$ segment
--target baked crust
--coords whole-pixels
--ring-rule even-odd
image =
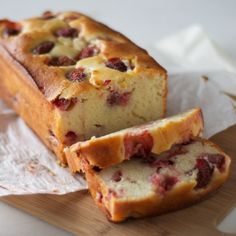
[[[52,32],[61,27],[69,26],[78,29],[80,32],[80,37],[85,39],[87,43],[96,39],[100,41],[101,47],[100,56],[94,60],[98,61],[104,58],[115,58],[117,57],[132,60],[135,65],[135,73],[140,74],[140,73],[161,74],[166,78],[166,70],[157,63],[145,50],[140,48],[123,35],[96,21],[86,16],[76,12],[55,13],[55,17],[65,20],[68,16],[73,15],[76,19],[67,23],[59,20],[60,19],[50,19],[56,21],[50,23],[39,17],[17,22],[23,30],[23,32],[16,36],[8,38],[1,37],[0,42],[18,62],[22,64],[30,74],[37,85],[41,90],[47,100],[51,101],[60,95],[62,91],[69,87],[71,88],[71,93],[77,94],[87,89],[94,88],[90,83],[73,83],[64,77],[65,68],[55,67],[48,67],[44,62],[48,55],[41,55],[39,57],[32,54],[32,50],[37,44],[43,40],[50,40],[53,42],[57,42]],[[2,28],[10,22],[7,20],[2,20],[0,23],[0,33],[2,32]],[[34,31],[36,27],[46,28],[42,31]]]
[[[50,132],[53,128],[52,125],[54,122],[53,111],[53,107],[51,103],[47,101],[43,95],[39,90],[37,86],[32,78],[25,68],[14,59],[2,45],[0,45],[0,66],[1,70],[0,79],[0,97],[6,101],[8,105],[16,111],[33,130],[50,149],[54,151],[61,161],[65,163],[63,149],[58,147],[50,138]]]
[[[99,193],[107,193],[107,186],[104,185],[104,183],[92,168],[85,161],[83,164],[86,174],[86,178],[88,182],[89,189],[92,196],[96,203],[99,207],[106,215],[109,220],[115,222],[120,222],[130,217],[137,218],[154,215],[158,215],[178,210],[191,205],[200,201],[205,198],[208,194],[212,192],[221,186],[227,179],[229,175],[231,158],[225,154],[218,146],[207,140],[200,140],[206,144],[210,145],[217,149],[219,153],[225,156],[225,163],[224,172],[215,171],[210,182],[207,187],[196,190],[194,190],[196,183],[195,181],[185,182],[181,185],[177,186],[171,190],[166,193],[164,197],[158,194],[154,194],[150,195],[143,199],[129,200],[128,199],[121,201],[117,199],[111,198],[111,201],[105,204],[97,195]]]
[[[101,86],[102,78],[119,78],[123,77],[128,80],[132,76],[139,79],[146,78],[158,80],[159,76],[164,79],[162,86],[163,93],[162,100],[162,111],[160,115],[163,116],[166,108],[167,78],[166,70],[159,65],[154,59],[150,57],[146,51],[138,47],[123,35],[96,21],[82,14],[75,12],[65,12],[56,14],[50,13],[46,15],[17,22],[13,22],[8,20],[0,20],[0,70],[1,68],[0,98],[4,99],[26,122],[52,151],[56,154],[62,164],[67,163],[63,149],[71,144],[66,144],[65,131],[73,134],[73,130],[65,130],[62,124],[67,114],[63,114],[54,103],[56,99],[70,99],[77,98],[86,92],[95,93],[99,90]],[[75,83],[67,78],[68,72],[73,69],[76,65],[62,66],[50,66],[47,64],[50,59],[61,55],[71,58],[77,57],[81,51],[90,45],[94,45],[99,48],[99,53],[91,58],[86,58],[77,62],[76,66],[84,66],[89,69],[90,79],[79,83]],[[122,73],[117,70],[111,70],[105,66],[106,60],[118,57],[129,64],[127,73]],[[56,36],[57,31],[64,28],[72,28],[79,32],[79,39],[70,39]],[[49,41],[55,45],[52,51],[38,55],[34,51],[41,42]],[[93,131],[91,128],[88,133],[78,134],[74,142],[90,138]],[[81,121],[81,128],[85,121]]]
[[[153,146],[151,150],[152,153],[158,154],[169,149],[172,145],[187,142],[192,139],[201,135],[204,126],[203,121],[202,113],[200,108],[196,108],[182,114],[182,118],[178,120],[172,118],[167,118],[165,125],[159,125],[158,121],[131,128],[108,135],[102,137],[94,138],[84,142],[78,142],[65,150],[66,155],[71,172],[81,171],[81,159],[83,159],[90,164],[89,165],[98,167],[102,169],[121,162],[132,157],[125,155],[125,147],[124,140],[127,134],[132,133],[138,136],[141,133],[146,131],[149,132],[153,140]],[[166,121],[162,120],[160,121],[163,123]]]

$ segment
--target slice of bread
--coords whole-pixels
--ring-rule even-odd
[[[187,142],[192,139],[201,135],[203,128],[203,120],[200,107],[172,117],[147,123],[143,125],[130,128],[97,138],[93,138],[84,142],[79,142],[70,147],[65,150],[68,163],[72,172],[80,171],[82,169],[80,160],[85,159],[89,165],[98,167],[103,169],[115,164],[117,164],[136,156],[146,156],[150,153],[158,154],[169,149],[172,145]]]
[[[109,220],[116,222],[122,221],[129,217],[134,217],[136,218],[151,215],[157,215],[176,210],[192,204],[200,200],[206,195],[219,187],[228,178],[230,163],[230,158],[214,144],[207,140],[199,139],[186,144],[178,145],[173,146],[170,150],[159,155],[152,154],[142,158],[133,158],[130,160],[103,170],[99,170],[92,168],[84,159],[83,165],[91,194],[97,204],[105,213]]]

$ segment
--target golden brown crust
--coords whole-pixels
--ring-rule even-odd
[[[121,201],[112,199],[109,203],[104,204],[104,202],[96,195],[99,193],[107,193],[107,188],[102,181],[98,175],[91,168],[87,163],[83,163],[86,171],[86,177],[91,195],[99,207],[106,215],[108,219],[114,222],[120,222],[130,217],[138,218],[141,217],[154,215],[158,215],[181,209],[182,208],[189,206],[202,200],[207,195],[215,190],[221,186],[227,179],[229,174],[231,158],[224,153],[223,153],[221,149],[216,145],[207,140],[202,140],[203,143],[209,144],[214,147],[222,154],[226,157],[225,168],[223,173],[216,171],[207,187],[198,190],[194,190],[194,186],[197,185],[195,181],[190,182],[186,182],[171,190],[163,197],[157,194],[152,195],[148,196],[144,199],[130,200],[125,200]]]
[[[31,76],[28,73],[17,61],[15,61],[4,47],[0,45],[0,66],[1,70],[0,79],[0,97],[4,99],[25,121],[34,131],[42,140],[47,146],[55,152],[62,162],[67,162],[64,158],[63,149],[56,146],[51,142],[50,137],[50,130],[52,130],[51,126],[54,122],[54,118],[52,112],[53,109],[51,103],[44,99],[44,96],[40,92]]]
[[[124,134],[116,133],[112,136],[107,135],[99,138],[93,138],[90,140],[84,142],[80,142],[70,147],[66,152],[67,159],[71,159],[68,162],[71,164],[69,166],[72,172],[79,171],[81,170],[80,161],[81,158],[85,159],[90,165],[95,166],[102,168],[106,168],[112,165],[120,163],[126,159],[124,148],[124,137],[125,133],[133,132],[132,127],[131,129],[125,130]],[[201,135],[204,126],[203,121],[202,113],[200,108],[192,109],[188,114],[184,115],[182,121],[176,121],[168,122],[163,126],[156,128],[154,127],[149,129],[144,126],[146,125],[137,126],[137,130],[138,129],[148,130],[152,136],[154,144],[151,151],[153,153],[158,154],[169,149],[172,145],[181,143],[186,142],[192,139]]]
[[[55,31],[63,27],[71,27],[75,28],[80,32],[79,37],[84,39],[86,46],[97,39],[99,42],[101,47],[101,51],[98,56],[104,60],[116,57],[131,61],[135,65],[134,74],[147,73],[152,75],[161,74],[166,78],[166,70],[159,65],[154,59],[150,57],[146,51],[138,47],[123,35],[96,21],[86,16],[79,13],[74,12],[72,13],[61,13],[55,14],[55,18],[47,20],[37,17],[16,23],[21,26],[22,30],[17,36],[4,38],[1,34],[4,27],[9,22],[6,20],[0,22],[0,41],[14,57],[18,61],[27,69],[32,76],[38,87],[43,88],[42,91],[47,99],[51,101],[60,95],[62,91],[71,86],[75,86],[75,84],[65,79],[65,69],[60,67],[49,67],[45,65],[45,61],[48,57],[47,53],[36,57],[32,52],[33,48],[43,41],[50,41],[60,45],[60,41],[54,35]],[[66,16],[71,14],[77,16],[78,18],[69,22],[66,22]],[[76,89],[83,91],[80,87],[85,85],[78,83],[76,85]],[[87,88],[92,87],[88,82]],[[37,28],[42,30],[38,31],[34,30]]]

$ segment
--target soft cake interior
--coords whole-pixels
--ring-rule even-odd
[[[139,199],[144,199],[154,194],[158,194],[162,196],[177,186],[187,182],[194,182],[195,184],[194,190],[196,191],[207,186],[210,182],[215,172],[224,172],[225,158],[214,146],[200,141],[194,141],[188,144],[174,146],[168,151],[157,156],[151,155],[147,158],[134,158],[112,167],[102,170],[97,173],[104,191],[103,201],[113,198],[122,201]]]

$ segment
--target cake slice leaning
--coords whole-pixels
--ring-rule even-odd
[[[202,139],[198,139],[185,144],[175,145],[169,150],[159,155],[150,154],[144,158],[134,158],[106,169],[100,170],[93,168],[85,161],[83,161],[83,167],[86,173],[86,177],[91,194],[97,204],[111,221],[115,222],[119,222],[131,217],[137,218],[152,215],[157,215],[183,208],[197,202],[224,183],[228,176],[230,164],[230,158],[212,142]]]
[[[163,119],[126,129],[104,136],[96,138],[94,137],[86,142],[79,142],[66,149],[65,150],[66,155],[69,166],[72,172],[80,171],[82,169],[81,162],[83,159],[87,161],[89,165],[97,167],[102,169],[122,162],[136,156],[146,156],[151,153],[158,154],[169,149],[172,145],[187,142],[192,139],[201,135],[203,128],[203,120],[202,113],[200,108],[195,108],[179,115]]]

